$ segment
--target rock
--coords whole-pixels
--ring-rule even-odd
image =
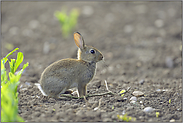
[[[136,102],[137,101],[131,100],[130,103],[135,104]]]
[[[175,122],[175,119],[171,119],[170,122]]]
[[[136,103],[137,99],[135,96],[134,97],[133,95],[130,99],[130,101],[135,101]]]
[[[140,91],[135,91],[131,94],[137,97],[145,95],[144,94],[144,93]]]
[[[139,85],[140,83],[141,85],[144,84],[145,81],[143,79],[139,81]]]
[[[143,111],[146,113],[149,113],[155,110],[151,107],[146,107],[146,109],[145,107]]]

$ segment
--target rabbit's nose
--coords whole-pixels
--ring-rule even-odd
[[[102,60],[103,59],[103,55],[101,55],[99,60]]]

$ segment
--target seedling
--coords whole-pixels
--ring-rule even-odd
[[[156,117],[158,118],[160,113],[158,112],[156,112]]]
[[[169,99],[169,104],[171,104],[171,99]]]
[[[125,91],[127,90],[121,90],[120,93],[122,98],[124,95],[123,93],[127,92]]]
[[[128,115],[126,114],[122,115],[117,115],[118,119],[124,121],[128,122],[131,121],[136,121],[136,118],[130,116],[126,116]]]
[[[79,13],[78,9],[72,9],[69,16],[68,14],[67,16],[66,10],[64,9],[61,11],[55,11],[55,14],[54,12],[55,17],[59,20],[61,26],[62,36],[65,38],[67,38],[73,29],[73,27],[74,29],[77,23],[77,21],[79,14]]]
[[[19,80],[24,70],[28,65],[28,63],[24,64],[22,69],[16,74],[15,73],[18,68],[22,62],[24,57],[22,52],[18,52],[17,55],[17,59],[11,59],[9,62],[8,57],[8,56],[13,54],[19,48],[17,48],[15,49],[4,57],[5,58],[1,59],[1,122],[21,122],[25,121],[18,115],[18,95],[17,88],[20,82]],[[10,68],[9,76],[7,76],[7,72],[5,66],[5,65],[8,60]]]

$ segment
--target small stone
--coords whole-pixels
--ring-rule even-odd
[[[171,119],[170,122],[175,122],[175,119]]]
[[[141,104],[144,102],[142,101],[138,102]]]
[[[134,96],[133,96],[129,99],[132,101],[137,101],[137,98]]]
[[[137,101],[131,100],[130,103],[135,104],[136,102]]]
[[[143,79],[139,81],[139,85],[140,83],[142,85],[145,81]]]
[[[144,93],[140,91],[135,91],[131,94],[137,97],[145,95],[144,94]]]
[[[149,113],[155,110],[151,107],[146,107],[146,109],[145,107],[143,111],[146,113]]]
[[[26,87],[27,86],[30,86],[31,84],[29,82],[25,82]]]

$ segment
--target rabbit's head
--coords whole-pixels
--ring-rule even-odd
[[[79,60],[83,60],[91,63],[94,62],[96,63],[97,62],[102,60],[103,58],[103,56],[101,52],[97,49],[91,46],[89,46],[85,45],[82,35],[78,32],[75,32],[74,35],[74,39],[76,44],[78,48],[78,56],[77,56]]]

